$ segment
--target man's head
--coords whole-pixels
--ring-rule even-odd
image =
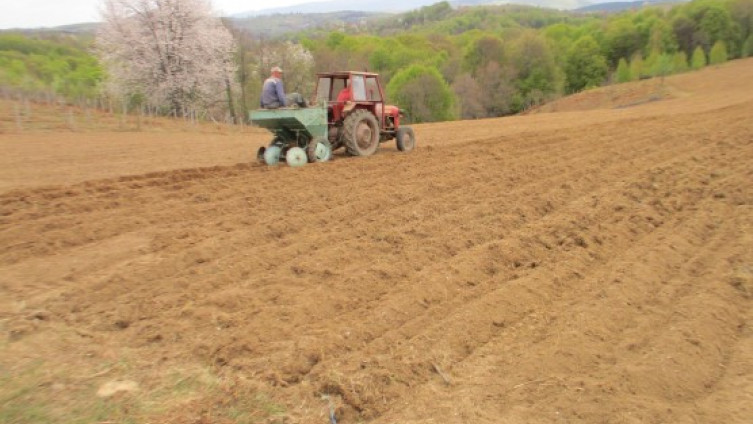
[[[279,67],[276,66],[271,69],[271,75],[276,78],[281,78],[282,76],[283,70]]]

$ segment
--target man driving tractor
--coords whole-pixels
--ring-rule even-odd
[[[288,96],[285,95],[282,79],[283,70],[276,66],[271,69],[271,76],[265,80],[262,89],[260,104],[261,108],[266,109],[276,109],[281,107],[285,107],[294,103],[300,107],[306,107],[305,99],[298,93],[292,93]]]

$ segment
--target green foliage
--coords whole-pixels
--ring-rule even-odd
[[[643,57],[640,53],[636,53],[631,59],[630,64],[630,74],[633,80],[637,80],[646,75],[643,71],[647,68],[644,65]]]
[[[693,52],[691,63],[691,67],[694,71],[702,68],[706,66],[707,62],[705,53],[702,48],[698,45]]]
[[[641,35],[638,29],[629,17],[625,16],[609,23],[605,36],[605,49],[607,58],[611,65],[616,65],[621,57],[630,57],[636,52],[640,51],[643,46]]]
[[[748,57],[753,57],[753,34],[751,34],[746,40],[743,44],[741,50],[741,57],[745,58]]]
[[[662,77],[670,74],[674,72],[673,58],[670,54],[663,53],[658,56],[654,62],[651,67],[651,75],[655,77]]]
[[[721,41],[727,40],[731,44],[736,44],[738,36],[734,23],[729,12],[720,4],[715,4],[709,6],[700,21],[699,25],[702,36],[705,37],[707,47]]]
[[[725,41],[727,45],[732,47],[740,45],[740,26],[735,23],[733,19],[729,8],[729,4],[715,0],[695,0],[680,7],[681,11],[686,14],[692,21],[694,25],[694,31],[692,35],[692,43],[690,48],[694,49],[699,46],[703,47],[706,52],[718,41]]]
[[[687,71],[689,67],[688,62],[687,54],[683,51],[679,51],[674,54],[672,62],[673,66],[674,72],[683,72]]]
[[[727,61],[728,55],[726,47],[723,41],[720,40],[715,43],[710,52],[710,64],[715,65],[723,63]]]
[[[500,63],[504,61],[505,54],[502,40],[498,37],[490,35],[485,35],[480,37],[470,44],[466,50],[463,60],[464,66],[468,71],[475,74],[476,70],[492,61]]]
[[[391,102],[395,102],[403,109],[408,111],[409,119],[413,122],[428,122],[454,119],[454,100],[452,92],[440,73],[436,68],[422,65],[413,65],[398,72],[387,86],[387,92]]]
[[[543,29],[542,32],[549,42],[555,55],[555,57],[558,63],[564,63],[568,52],[574,41],[575,40],[583,36],[584,35],[577,35],[580,33],[579,28],[569,24],[559,23],[550,26]],[[586,35],[594,36],[590,34],[583,34]]]
[[[338,32],[331,32],[328,37],[326,42],[326,46],[329,48],[334,49],[341,45],[345,38],[345,34]]]
[[[625,58],[620,58],[616,71],[616,82],[621,83],[627,82],[632,80],[630,68]]]
[[[643,66],[642,72],[642,76],[647,77],[652,76],[656,76],[657,64],[661,57],[661,53],[658,49],[653,49],[645,59]]]
[[[745,41],[749,40],[751,35],[753,35],[753,0],[728,0],[726,5],[739,30],[740,40],[742,40],[741,46]]]
[[[607,74],[607,65],[606,60],[600,52],[600,48],[594,39],[589,36],[583,36],[569,50],[565,65],[566,83],[566,91],[571,92],[576,92],[588,88],[599,86],[604,80]]]
[[[0,85],[22,90],[28,93],[48,92],[70,99],[92,98],[98,95],[103,73],[96,59],[86,51],[88,45],[77,39],[44,39],[25,36],[11,33],[0,35]]]
[[[537,32],[527,31],[520,36],[513,44],[511,51],[511,64],[517,73],[516,84],[517,92],[513,100],[513,111],[521,111],[538,104],[561,93],[563,82],[562,72],[555,62],[553,54],[546,39]]]
[[[416,65],[437,70],[457,97],[455,113],[465,118],[502,115],[517,112],[562,94],[601,84],[611,71],[619,82],[686,71],[689,67],[688,58],[700,48],[694,56],[696,68],[706,65],[705,55],[717,41],[724,41],[729,56],[753,54],[753,40],[749,41],[753,24],[753,0],[693,0],[667,8],[648,7],[609,15],[580,15],[546,9],[512,5],[469,7],[452,9],[445,1],[369,25],[369,35],[348,28],[336,35],[326,34],[306,42],[306,47],[314,53],[317,70],[348,69],[368,69],[380,73],[388,86],[396,75]],[[437,114],[429,113],[430,118],[418,119],[435,119]]]
[[[379,37],[364,35],[354,36],[341,33],[334,33],[323,39],[309,39],[306,43],[306,48],[313,53],[315,61],[315,67],[317,71],[345,70],[367,70],[380,73],[384,81],[389,81],[397,71],[413,64],[419,64],[439,68],[443,66],[451,54],[455,54],[456,47],[444,37],[440,35],[427,36],[410,33],[406,33],[393,37]]]
[[[670,23],[665,20],[656,19],[651,28],[648,43],[649,50],[656,49],[663,52],[672,52],[677,50],[678,44]]]

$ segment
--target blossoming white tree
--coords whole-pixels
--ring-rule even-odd
[[[224,27],[220,19],[214,16],[210,3],[206,0],[104,0],[103,17],[104,23],[97,35],[97,52],[107,70],[110,79],[109,85],[114,94],[126,97],[139,96],[165,113],[183,116],[227,102],[232,112],[232,88],[236,66],[233,60],[235,42],[229,31]]]

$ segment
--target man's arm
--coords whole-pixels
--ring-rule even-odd
[[[277,95],[280,102],[283,107],[287,106],[286,98],[283,87],[283,84],[281,80],[278,80],[276,85]]]

